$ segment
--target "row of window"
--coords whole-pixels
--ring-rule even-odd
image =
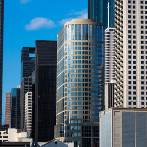
[[[128,102],[128,105],[136,105],[136,102]],[[147,105],[147,102],[141,102],[141,105]]]

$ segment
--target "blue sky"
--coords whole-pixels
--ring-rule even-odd
[[[21,48],[25,46],[34,46],[35,40],[56,40],[56,36],[58,31],[61,29],[64,22],[72,18],[83,18],[87,17],[87,0],[31,0],[5,0],[5,16],[4,49],[4,64],[3,91],[3,113],[4,115],[5,95],[6,92],[11,90],[11,88],[16,87],[21,84],[20,83],[20,63]]]

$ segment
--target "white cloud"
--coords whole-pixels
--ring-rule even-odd
[[[42,28],[46,29],[49,29],[54,27],[55,25],[54,21],[51,20],[43,17],[38,17],[34,18],[25,26],[26,30],[33,30],[44,29]]]
[[[77,18],[81,18],[86,19],[88,18],[88,12],[85,10],[84,10],[79,13],[79,17]]]
[[[50,29],[56,26],[55,25],[55,24],[59,25],[63,25],[64,23],[73,19],[83,19],[81,18],[85,19],[89,17],[88,16],[87,10],[84,10],[80,11],[74,11],[70,12],[67,16],[68,17],[55,22],[52,20],[47,18],[41,17],[37,17],[32,19],[25,27],[25,29],[30,31],[42,29]]]
[[[88,18],[88,14],[87,10],[84,10],[80,11],[73,11],[68,14],[68,17],[63,19],[58,22],[62,25],[64,24],[64,23],[73,19],[83,19],[81,18],[85,19]]]
[[[22,4],[26,4],[32,0],[20,0],[21,5]]]
[[[88,18],[88,13],[86,9],[79,11],[71,11],[73,12],[69,13],[69,17],[70,16],[77,18],[86,18],[84,19]]]

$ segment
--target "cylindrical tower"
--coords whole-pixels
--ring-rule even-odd
[[[66,22],[63,29],[59,34],[58,37],[57,62],[57,109],[56,113],[57,125],[60,132],[65,141],[72,141],[77,142],[77,144],[81,145],[81,142],[85,142],[83,137],[85,132],[84,129],[83,124],[88,124],[89,127],[93,122],[98,122],[99,113],[102,109],[103,97],[103,82],[104,84],[103,77],[104,60],[103,39],[103,30],[102,26],[98,26],[94,21],[87,19],[79,19]],[[91,144],[90,138],[89,136],[89,141]]]

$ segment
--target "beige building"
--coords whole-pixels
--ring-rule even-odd
[[[132,108],[135,107],[139,108],[143,108],[147,107],[147,1],[145,0],[116,0],[116,8],[115,25],[116,29],[115,36],[115,67],[116,73],[115,78],[116,82],[115,89],[115,93],[114,106],[117,107],[128,107]]]

